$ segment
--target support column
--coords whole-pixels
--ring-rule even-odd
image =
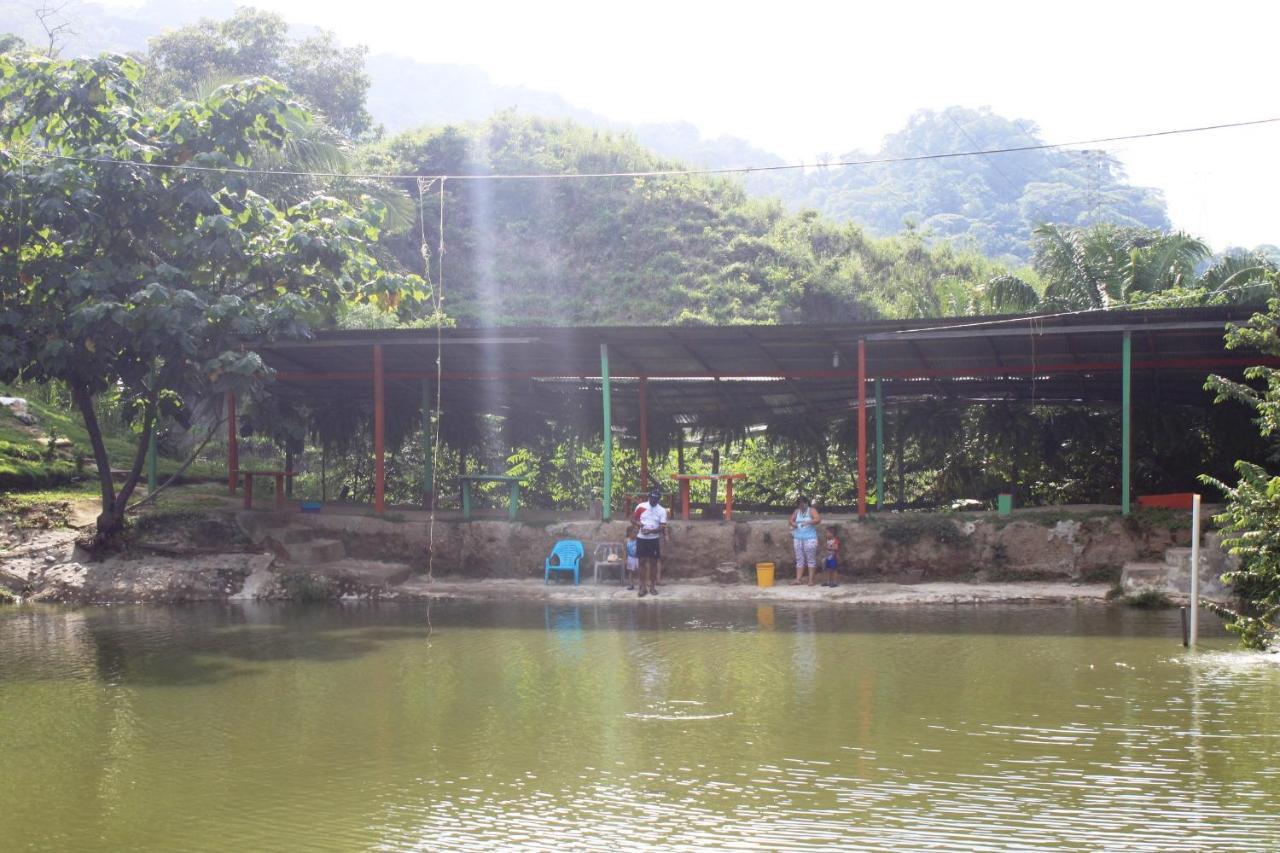
[[[876,487],[877,497],[876,512],[882,511],[886,502],[884,432],[883,404],[882,385],[881,379],[877,377],[874,381],[875,409]]]
[[[900,509],[905,506],[905,487],[903,453],[903,427],[902,404],[900,400],[895,405],[894,429],[895,433],[895,460],[897,467],[897,504]]]
[[[235,393],[229,390],[226,394],[226,411],[228,431],[228,485],[230,494],[234,495],[237,489],[238,473],[237,403]]]
[[[385,473],[384,466],[384,453],[385,399],[383,353],[381,344],[375,344],[373,348],[374,414],[374,452],[375,460],[374,505],[375,513],[381,514],[384,510]]]
[[[1131,427],[1131,331],[1124,331],[1122,348],[1122,377],[1121,402],[1122,406],[1121,467],[1121,503],[1122,515],[1130,515]]]
[[[611,392],[609,372],[609,356],[607,344],[601,344],[600,350],[601,354],[602,401],[603,413],[603,450],[602,521],[610,521],[612,516],[612,472],[613,456],[611,402]]]
[[[639,379],[638,391],[639,423],[640,487],[642,494],[649,490],[649,477],[648,464],[649,460],[648,443],[647,376]]]
[[[423,474],[422,489],[424,500],[424,506],[429,510],[434,507],[434,432],[432,426],[432,399],[430,382],[424,380],[422,384],[422,407],[421,411],[422,421]]]
[[[865,342],[862,338],[858,340],[858,417],[857,477],[858,497],[858,514],[859,518],[865,517],[867,504],[866,485],[866,398],[865,381],[866,377],[865,360]]]

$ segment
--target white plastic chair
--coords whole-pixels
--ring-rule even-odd
[[[620,570],[620,582],[624,582],[626,575],[626,551],[625,544],[619,543],[600,543],[595,545],[593,556],[593,572],[594,582],[598,584],[602,566],[607,570],[616,567]],[[611,554],[615,559],[609,559]]]

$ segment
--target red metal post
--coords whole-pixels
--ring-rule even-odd
[[[862,338],[858,340],[858,446],[857,450],[858,462],[857,478],[858,494],[858,514],[859,518],[865,517],[867,509],[866,474],[866,391],[865,342]]]
[[[234,495],[237,489],[238,471],[238,449],[236,396],[234,392],[228,391],[226,395],[226,410],[228,429],[228,481],[229,493]]]
[[[648,458],[648,422],[647,399],[647,377],[640,377],[638,386],[639,402],[639,444],[640,466],[641,492],[647,492],[649,485]]]
[[[284,475],[280,473],[274,474],[275,484],[275,508],[278,512],[284,509]]]
[[[725,486],[725,514],[724,516],[726,521],[731,521],[732,517],[733,497],[733,490],[734,478],[731,476],[726,479]]]
[[[385,487],[384,470],[384,448],[385,400],[383,355],[382,346],[376,343],[373,348],[374,384],[374,449],[375,461],[374,506],[376,514],[381,514],[384,509],[384,491]]]

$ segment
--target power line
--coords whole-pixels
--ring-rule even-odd
[[[1280,117],[1260,119],[1079,140],[998,148],[843,161],[823,164],[803,163],[697,169],[662,169],[620,172],[571,173],[475,174],[393,174],[274,170],[230,167],[215,167],[141,162],[108,158],[78,157],[36,150],[36,155],[65,161],[118,165],[165,170],[230,174],[248,174],[301,177],[397,180],[443,179],[463,181],[498,180],[548,180],[623,179],[741,174],[811,169],[821,166],[843,168],[984,156],[1140,140],[1280,123]]]

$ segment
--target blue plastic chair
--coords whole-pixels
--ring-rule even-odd
[[[585,552],[584,544],[578,540],[560,540],[554,546],[544,565],[544,584],[548,583],[551,572],[556,571],[573,573],[575,586],[579,583],[580,564]]]

